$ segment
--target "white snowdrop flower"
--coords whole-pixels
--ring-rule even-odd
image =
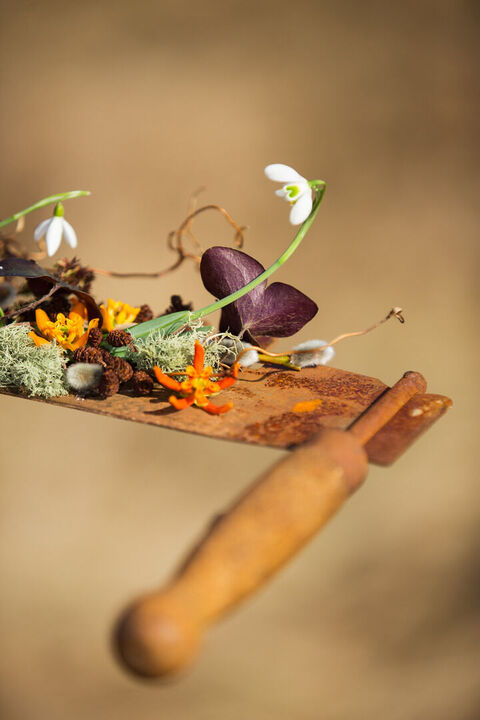
[[[335,350],[330,346],[322,350],[323,346],[327,345],[327,342],[322,340],[311,340],[300,344],[293,349],[293,352],[290,357],[290,361],[292,364],[302,368],[305,367],[311,367],[320,365],[324,365],[330,361],[335,355]],[[310,351],[308,352],[294,352],[296,351]]]
[[[282,164],[271,164],[265,167],[265,173],[268,178],[273,181],[283,183],[283,187],[276,191],[276,195],[281,197],[291,204],[290,223],[296,225],[303,223],[311,213],[313,204],[312,195],[312,189],[307,179],[302,176],[289,166]]]
[[[45,234],[45,236],[48,256],[52,256],[58,251],[63,236],[72,249],[77,246],[77,237],[73,228],[64,218],[64,209],[62,203],[57,203],[54,210],[54,216],[41,222],[36,228],[34,232],[34,238],[37,243]]]

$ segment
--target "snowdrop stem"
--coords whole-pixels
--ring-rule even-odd
[[[90,195],[89,191],[76,190],[47,197],[30,206],[25,209],[18,212],[5,219],[0,221],[0,228],[1,228],[13,222],[17,221],[24,216],[34,211],[42,208],[51,204],[57,204],[70,199]]]
[[[190,319],[195,320],[205,316],[235,301],[249,292],[272,275],[288,260],[298,247],[306,235],[312,224],[319,209],[326,187],[326,183],[319,180],[309,182],[315,192],[315,196],[311,213],[301,226],[291,243],[278,259],[268,268],[256,278],[246,285],[237,291],[193,313]]]

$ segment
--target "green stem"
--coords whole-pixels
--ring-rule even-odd
[[[195,312],[191,313],[184,311],[156,318],[134,326],[128,330],[134,339],[144,338],[153,331],[158,330],[163,332],[167,335],[180,328],[188,322],[192,322],[228,305],[246,294],[269,277],[291,257],[302,241],[312,224],[316,216],[327,185],[322,181],[311,181],[310,185],[315,192],[311,213],[302,225],[291,243],[280,257],[267,269],[249,283],[235,292]],[[121,356],[125,353],[125,348],[112,349],[113,354]]]
[[[327,185],[322,181],[313,181],[309,184],[315,189],[315,197],[311,212],[300,228],[292,242],[277,260],[261,274],[239,290],[193,313],[191,317],[194,320],[205,316],[235,301],[249,292],[269,277],[288,260],[298,247],[304,238],[311,226],[315,218],[321,203]]]
[[[42,208],[48,205],[79,197],[91,195],[89,191],[77,190],[53,195],[43,199],[25,209],[18,212],[5,219],[0,221],[0,228],[18,220],[22,217],[34,211]]]

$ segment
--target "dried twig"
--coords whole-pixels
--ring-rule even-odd
[[[39,299],[29,304],[16,309],[4,314],[4,317],[7,318],[22,314],[35,308],[52,296],[56,291],[62,287],[60,284],[55,284],[49,291],[48,293],[43,296]]]
[[[190,200],[189,213],[178,229],[170,232],[167,237],[167,247],[177,253],[177,259],[173,264],[166,268],[159,271],[149,272],[117,272],[106,270],[99,268],[92,268],[96,274],[110,277],[127,278],[137,277],[150,278],[159,278],[166,275],[176,269],[187,259],[191,259],[200,265],[202,250],[200,245],[191,228],[194,218],[200,214],[208,210],[215,210],[223,215],[227,221],[235,230],[234,242],[237,248],[243,247],[244,241],[244,231],[247,226],[239,226],[231,217],[225,209],[217,205],[211,204],[195,209],[196,201],[198,195],[204,188],[200,188],[192,196]],[[183,243],[184,237],[188,237],[200,254],[191,253],[186,250]]]
[[[364,335],[370,332],[378,327],[393,317],[396,317],[402,325],[405,321],[402,308],[398,307],[393,307],[386,316],[365,330],[341,334],[331,341],[326,345],[321,348],[323,351],[326,347],[330,347],[344,339],[351,337]]]

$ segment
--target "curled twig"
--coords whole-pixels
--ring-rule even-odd
[[[245,226],[239,226],[225,209],[217,205],[211,204],[195,209],[197,195],[204,189],[200,188],[191,197],[188,214],[177,230],[171,231],[167,237],[167,247],[177,254],[177,258],[173,264],[162,270],[151,272],[117,272],[96,268],[92,268],[96,274],[112,277],[125,278],[139,277],[148,278],[160,278],[175,270],[187,259],[191,259],[199,265],[202,253],[201,246],[192,231],[192,224],[195,217],[208,210],[215,210],[224,216],[227,221],[235,230],[234,242],[237,248],[243,247]],[[197,253],[188,252],[184,245],[184,237],[188,237],[195,246]]]
[[[328,347],[330,347],[344,339],[351,337],[365,335],[378,327],[393,317],[396,317],[402,325],[405,321],[402,308],[398,307],[393,307],[385,317],[366,329],[359,331],[341,334],[335,338],[326,345],[322,346],[322,350]]]

